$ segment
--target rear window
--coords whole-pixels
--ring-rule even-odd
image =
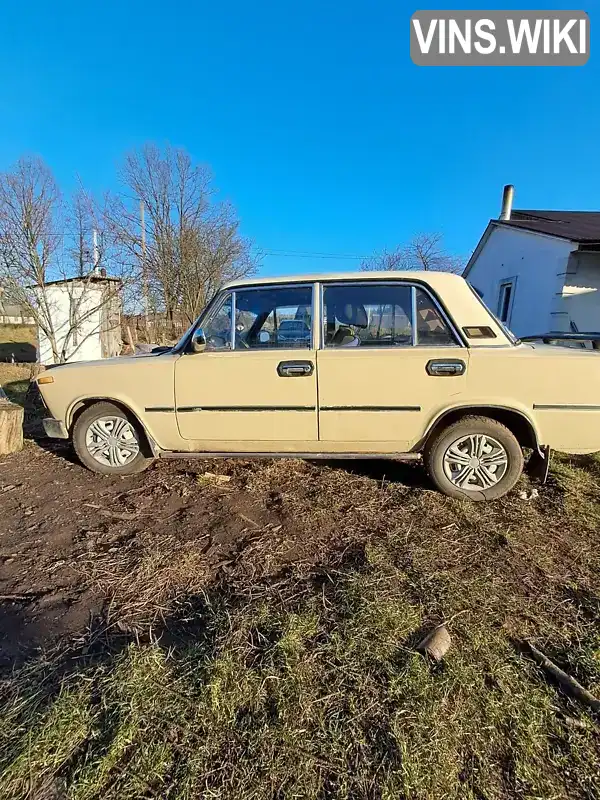
[[[484,301],[480,293],[467,281],[466,282],[470,289],[479,302],[486,310],[490,315],[512,344],[515,345],[520,344],[520,339],[514,335],[507,326],[492,312]]]

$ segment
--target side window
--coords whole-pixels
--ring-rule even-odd
[[[312,285],[296,287],[282,285],[277,287],[239,290],[235,292],[235,349],[260,349],[287,348],[310,349],[312,340]]]
[[[428,293],[421,289],[415,287],[416,297],[416,315],[417,321],[416,344],[423,346],[443,346],[456,345],[457,341],[446,323],[437,307]]]
[[[364,283],[362,284],[336,284],[324,287],[323,304],[324,343],[326,347],[356,347],[363,346],[376,347],[412,345],[411,287],[403,284],[392,284]]]
[[[203,327],[207,343],[207,349],[212,351],[230,349],[231,343],[231,320],[232,296],[230,293],[221,305],[217,309],[213,316],[205,323]]]
[[[429,294],[422,289],[404,284],[372,283],[325,286],[323,297],[324,313],[324,341],[326,347],[340,347],[431,346],[457,345],[456,339]]]

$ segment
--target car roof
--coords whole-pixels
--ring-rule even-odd
[[[446,272],[410,270],[401,271],[395,270],[388,271],[364,271],[321,273],[277,276],[268,276],[240,279],[227,283],[223,288],[227,289],[258,285],[287,284],[313,282],[360,281],[383,280],[408,280],[425,282],[435,287],[463,281],[461,276]]]

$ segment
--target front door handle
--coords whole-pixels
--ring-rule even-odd
[[[466,370],[466,366],[465,362],[459,359],[432,359],[427,363],[426,368],[427,374],[431,376],[459,376],[464,374]]]
[[[314,367],[313,362],[306,360],[296,360],[292,361],[283,361],[278,364],[277,372],[280,377],[300,377],[313,375]]]

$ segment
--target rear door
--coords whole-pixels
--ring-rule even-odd
[[[176,364],[175,377],[176,408],[179,430],[183,438],[195,442],[198,449],[218,448],[222,442],[227,448],[236,449],[227,443],[252,443],[259,450],[298,449],[294,442],[317,441],[316,380],[316,353],[312,343],[313,315],[313,285],[309,284],[292,286],[282,284],[242,288],[228,293],[203,326],[208,348],[202,353],[182,355]],[[297,337],[292,341],[279,335],[279,328],[285,319],[305,323],[310,334],[306,337]]]
[[[411,449],[422,437],[430,421],[447,406],[459,402],[466,386],[468,363],[468,352],[434,297],[426,287],[399,281],[365,281],[361,282],[333,282],[322,287],[323,328],[322,347],[318,354],[319,426],[323,449],[340,449],[342,442],[349,450],[391,452]]]

